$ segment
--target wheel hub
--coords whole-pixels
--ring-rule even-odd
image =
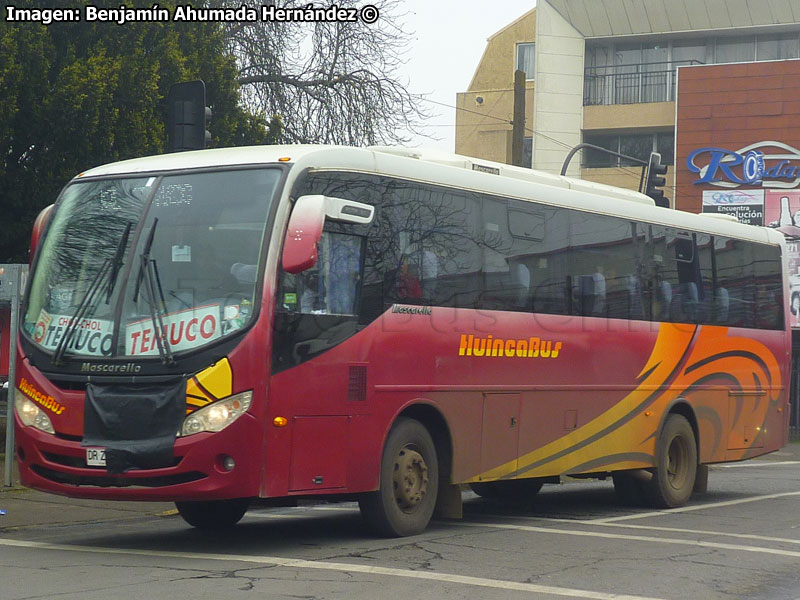
[[[683,439],[677,436],[670,445],[668,452],[668,459],[667,470],[669,483],[675,488],[678,489],[684,485],[687,475],[688,454]]]
[[[428,481],[428,468],[421,454],[414,450],[403,448],[396,458],[394,465],[393,483],[395,499],[399,507],[405,511],[412,510],[421,503],[427,493]]]

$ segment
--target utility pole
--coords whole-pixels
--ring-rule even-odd
[[[525,88],[526,76],[524,71],[517,69],[514,76],[514,100],[512,130],[512,146],[511,161],[513,165],[527,167],[532,166],[523,164],[524,148],[525,118]]]
[[[14,423],[15,381],[16,347],[18,328],[18,315],[24,282],[24,276],[27,272],[27,265],[19,264],[5,264],[0,266],[0,301],[10,303],[9,358],[8,385],[6,427],[4,477],[3,485],[9,487],[13,485],[14,446]],[[6,351],[4,348],[0,348],[0,352]]]

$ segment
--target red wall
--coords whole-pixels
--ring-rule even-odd
[[[721,189],[708,185],[697,185],[692,182],[699,177],[687,168],[687,157],[694,150],[704,147],[719,147],[734,151],[759,141],[778,141],[800,149],[800,59],[740,64],[682,67],[678,69],[678,88],[676,126],[676,208],[693,212],[701,212],[703,189]]]

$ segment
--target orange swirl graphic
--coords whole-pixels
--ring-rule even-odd
[[[654,348],[633,389],[608,410],[580,428],[540,448],[470,479],[476,481],[515,477],[535,477],[654,467],[655,444],[662,417],[678,398],[687,400],[695,412],[701,443],[701,460],[708,462],[745,458],[749,450],[763,443],[770,408],[778,407],[782,389],[781,372],[777,360],[765,345],[752,339],[730,336],[726,327],[661,324]]]

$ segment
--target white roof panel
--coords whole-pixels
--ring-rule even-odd
[[[639,0],[624,0],[625,8],[632,31],[648,32],[652,32],[652,26],[649,19],[645,4]]]
[[[634,0],[643,5],[648,16],[649,22],[649,31],[654,32],[669,31],[670,25],[665,6],[663,0]]]
[[[539,0],[549,4],[586,38],[593,38],[692,31],[705,31],[717,29],[756,27],[774,25],[800,24],[800,0]]]
[[[620,35],[613,32],[609,18],[609,12],[605,4],[605,0],[601,0],[596,2],[588,2],[584,3],[585,8],[589,17],[590,24],[589,25],[595,35],[603,36]]]
[[[726,2],[733,27],[740,27],[753,24],[751,18],[750,11],[747,4],[747,0],[726,0]]]
[[[667,12],[667,17],[672,31],[686,31],[694,28],[693,24],[690,21],[685,4],[685,0],[673,0],[664,4]]]
[[[767,4],[770,9],[770,13],[777,22],[784,22],[794,20],[800,17],[800,11],[793,12],[793,5],[798,6],[799,2],[790,2],[790,0],[767,0],[767,2],[760,2],[757,4]]]
[[[710,17],[708,10],[707,3],[690,1],[685,3],[685,7],[689,21],[697,27],[704,29],[710,29],[717,26],[716,21]]]
[[[765,25],[772,24],[775,20],[772,14],[771,8],[768,2],[764,2],[764,0],[747,0],[747,7],[749,12],[750,18],[754,24],[761,25]]]
[[[632,26],[625,7],[622,0],[607,0],[606,5],[608,12],[611,31],[616,35],[622,35],[631,30]]]
[[[573,4],[565,5],[565,10],[568,10],[568,15],[564,15],[567,21],[580,32],[591,28],[591,20],[585,3],[575,3]]]
[[[728,0],[707,0],[704,2],[716,28],[728,28],[732,26],[732,23],[730,15],[728,11]]]

